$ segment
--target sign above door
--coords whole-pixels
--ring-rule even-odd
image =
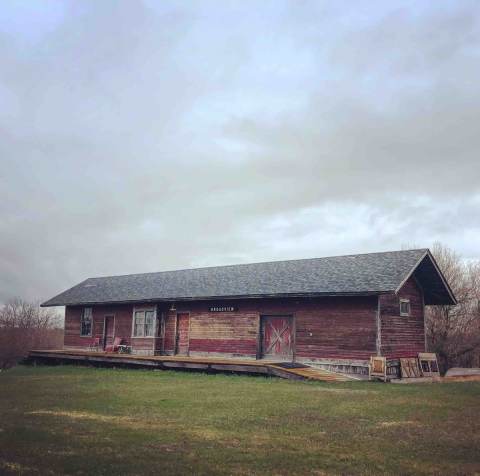
[[[234,306],[212,306],[210,307],[209,308],[209,312],[233,312],[237,310],[238,309]]]

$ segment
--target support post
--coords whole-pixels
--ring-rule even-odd
[[[380,295],[378,295],[377,297],[377,301],[376,322],[377,328],[376,345],[376,350],[377,356],[381,356],[381,312]]]

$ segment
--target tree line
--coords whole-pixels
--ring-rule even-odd
[[[56,310],[49,308],[41,308],[38,303],[29,302],[15,297],[0,307],[0,371],[12,366],[27,356],[30,349],[42,349],[63,348],[63,319]]]
[[[454,367],[480,367],[480,260],[470,261],[465,261],[453,250],[437,242],[433,247],[431,251],[443,272],[457,299],[458,304],[454,306],[427,306],[426,311],[426,325],[427,343],[429,351],[436,353],[442,370]]]

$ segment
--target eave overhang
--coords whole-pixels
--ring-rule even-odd
[[[392,294],[392,291],[364,291],[366,292],[344,293],[289,293],[246,295],[222,296],[186,297],[152,298],[126,300],[104,301],[61,302],[50,300],[41,304],[40,307],[78,306],[103,305],[138,304],[139,303],[178,303],[182,302],[203,301],[241,300],[254,299],[316,298],[325,297],[349,297],[376,296],[380,294]]]
[[[445,277],[439,267],[435,259],[428,249],[402,281],[395,292],[398,294],[405,283],[409,278],[413,276],[421,286],[424,294],[424,301],[426,305],[453,305],[457,304],[456,298]]]

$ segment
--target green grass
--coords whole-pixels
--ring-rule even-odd
[[[195,374],[191,373],[61,367],[19,367],[0,374],[0,474],[206,474],[480,474],[480,383],[393,385],[366,382],[334,384],[301,382],[254,377]]]

